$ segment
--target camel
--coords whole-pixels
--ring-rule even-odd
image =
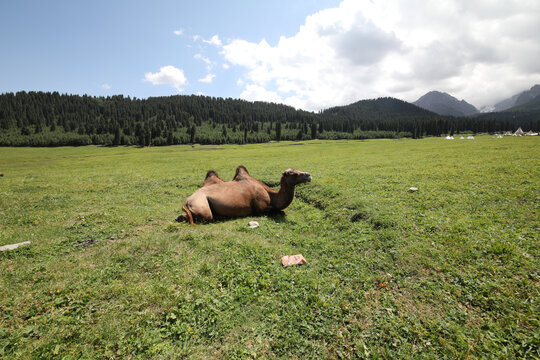
[[[236,173],[232,181],[224,182],[213,169],[207,173],[203,186],[187,198],[182,208],[185,213],[178,217],[177,221],[187,220],[191,225],[195,225],[195,220],[200,220],[208,222],[214,220],[216,216],[221,217],[242,217],[257,214],[267,214],[280,211],[289,206],[295,196],[295,186],[302,183],[310,182],[312,178],[309,173],[290,168],[283,172],[281,180],[281,188],[277,191],[252,177],[244,166],[240,165],[236,168]]]

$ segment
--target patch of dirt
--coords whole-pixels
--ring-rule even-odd
[[[80,247],[84,247],[85,248],[93,245],[97,243],[98,241],[97,239],[91,238],[92,239],[88,239],[81,242],[79,244]]]
[[[128,239],[126,238],[111,238],[102,240],[94,239],[96,238],[92,238],[90,239],[84,240],[78,243],[78,246],[81,247],[86,248],[92,246],[101,241],[110,242],[122,241],[126,241]]]
[[[221,150],[226,150],[223,148],[198,148],[194,150],[199,151],[206,151]]]
[[[350,221],[352,222],[365,221],[367,222],[368,220],[371,216],[372,215],[365,211],[357,211],[351,216]]]
[[[417,315],[420,319],[434,319],[444,313],[441,308],[441,307],[435,304],[432,304],[427,301],[419,301],[413,293],[409,290],[401,289],[396,295],[395,300],[398,307],[398,312],[403,316],[407,314],[413,314]]]
[[[303,143],[295,143],[293,144],[288,144],[272,145],[268,145],[264,147],[281,147],[296,146],[307,145]]]
[[[155,226],[148,224],[146,225],[141,225],[136,227],[137,230],[140,231],[141,231],[153,228]]]

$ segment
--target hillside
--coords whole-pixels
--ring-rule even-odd
[[[436,117],[437,115],[430,111],[401,100],[387,97],[370,100],[362,100],[349,105],[330,108],[326,110],[321,114],[324,116],[338,116],[359,117],[363,117],[370,120],[375,120],[380,116],[394,116],[407,117],[411,116],[420,117]]]
[[[446,93],[437,91],[430,91],[413,103],[418,106],[441,115],[452,116],[468,116],[479,112],[473,105],[472,105],[463,100],[460,101],[454,97]]]
[[[370,100],[362,100],[349,105],[330,108],[324,111],[320,115],[321,121],[325,124],[333,124],[344,131],[351,129],[360,129],[370,131],[374,130],[393,131],[404,131],[419,135],[420,129],[422,123],[431,123],[442,119],[439,115],[398,99],[390,98],[381,98]]]
[[[335,128],[340,126],[344,129],[357,128],[364,130],[399,131],[411,133],[413,138],[425,136],[438,136],[442,134],[451,134],[462,131],[483,132],[492,132],[502,130],[504,125],[495,120],[472,118],[443,116],[410,103],[393,98],[380,98],[372,100],[364,100],[345,106],[330,108],[319,114],[323,123],[333,123]]]
[[[525,105],[530,102],[535,100],[536,99],[540,96],[540,85],[536,85],[532,87],[531,88],[531,89],[520,94],[516,101],[514,105],[514,107],[519,107],[517,106]]]

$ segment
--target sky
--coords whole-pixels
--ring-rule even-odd
[[[122,95],[140,98],[191,94],[281,103],[311,111],[352,103],[359,100],[390,96],[412,102],[430,90],[444,91],[481,109],[540,83],[540,1],[536,0],[370,0],[288,0],[254,1],[250,0],[142,1],[17,0],[0,2],[0,93],[23,91],[57,91],[62,93],[98,96]]]

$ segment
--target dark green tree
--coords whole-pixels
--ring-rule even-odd
[[[225,138],[227,137],[227,129],[225,124],[223,124],[222,129],[222,137]]]
[[[196,128],[195,124],[193,124],[189,132],[190,138],[190,142],[191,144],[195,143]]]
[[[275,127],[276,135],[276,141],[280,141],[281,139],[281,122],[277,122]]]
[[[116,127],[113,143],[115,145],[120,145],[121,143],[121,132],[120,127]]]

